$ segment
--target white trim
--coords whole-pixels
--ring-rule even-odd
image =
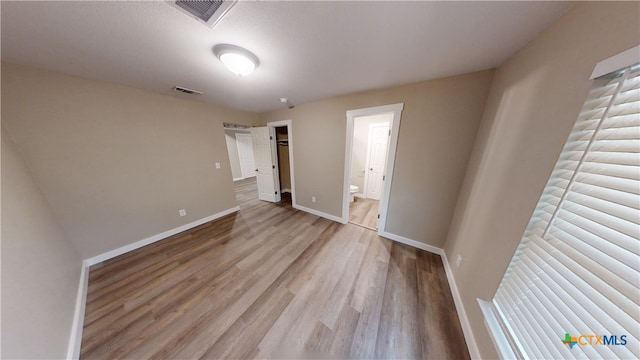
[[[234,207],[201,219],[192,222],[166,231],[141,240],[124,246],[104,253],[87,259],[85,261],[89,267],[90,266],[99,263],[142,247],[164,239],[168,237],[179,233],[200,225],[217,219],[240,210],[239,206]]]
[[[341,218],[330,214],[329,214],[322,212],[309,208],[296,204],[292,204],[293,208],[310,213],[311,214],[331,220],[340,223],[345,224],[348,223]]]
[[[290,173],[290,179],[291,187],[290,191],[292,200],[292,205],[294,208],[297,206],[296,199],[295,185],[294,158],[294,153],[293,148],[294,144],[293,139],[293,133],[292,120],[282,120],[278,121],[268,122],[267,125],[269,127],[280,127],[287,126],[288,140],[289,159]],[[283,190],[280,191],[283,192]]]
[[[385,232],[388,206],[390,195],[390,191],[394,169],[395,157],[397,148],[399,128],[401,119],[401,113],[404,107],[404,103],[393,104],[352,110],[346,112],[347,122],[344,172],[343,194],[342,223],[348,222],[349,214],[349,207],[352,157],[353,145],[354,119],[356,117],[375,115],[389,113],[393,114],[390,121],[391,137],[388,148],[387,153],[385,181],[384,188],[380,202],[378,229],[378,234]]]
[[[387,232],[380,232],[379,230],[378,235],[380,236],[403,244],[432,253],[442,256],[444,255],[443,249],[411,239]]]
[[[597,63],[589,79],[593,79],[627,67],[639,62],[640,60],[640,44],[634,47]]]
[[[506,335],[503,330],[497,317],[492,304],[477,297],[478,306],[479,305],[484,317],[486,327],[490,335],[492,341],[501,359],[517,359],[517,358],[510,344],[507,340]]]
[[[366,199],[366,195],[361,193],[358,193],[354,194],[354,197]]]
[[[442,257],[443,263],[454,301],[465,339],[467,344],[468,350],[472,359],[482,359],[468,318],[464,306],[463,302],[456,284],[454,276],[446,255],[443,250]]]
[[[234,183],[236,181],[247,179],[244,177],[240,177],[238,178],[233,178]]]
[[[67,352],[67,359],[79,359],[80,353],[85,311],[88,285],[88,281],[89,265],[85,259],[82,263],[77,295],[74,314]]]
[[[292,192],[291,189],[285,188],[286,189],[281,189],[281,192],[284,193],[290,193]]]

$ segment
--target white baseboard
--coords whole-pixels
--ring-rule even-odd
[[[429,252],[442,256],[444,255],[443,249],[430,245],[414,240],[403,237],[398,235],[384,231],[378,233],[378,235],[400,243],[401,243]]]
[[[292,192],[291,189],[285,188],[286,189],[281,189],[281,193],[290,193]]]
[[[130,244],[104,253],[85,260],[89,266],[99,263],[142,247],[153,243],[184,231],[227,215],[236,212],[240,210],[239,206],[235,207],[189,223],[149,237]]]
[[[462,327],[463,332],[468,348],[468,350],[472,359],[481,359],[480,352],[474,337],[468,317],[467,317],[463,302],[459,292],[449,263],[446,255],[443,251],[441,256],[447,277],[451,290],[456,308]]]
[[[238,177],[240,178],[233,178],[234,183],[236,181],[243,180],[246,178],[242,177]]]
[[[68,346],[67,355],[67,359],[79,359],[81,346],[82,332],[84,321],[85,309],[88,285],[88,280],[89,266],[86,260],[83,260],[82,265],[79,283],[73,320]]]
[[[360,198],[366,199],[366,195],[364,194],[357,193],[353,195],[355,196],[353,197]]]
[[[448,281],[452,294],[465,339],[468,347],[468,350],[472,359],[481,359],[480,355],[467,315],[450,266],[447,258],[444,249],[440,248],[410,239],[394,234],[386,232],[379,232],[378,235],[413,247],[433,253],[441,256]]]
[[[239,211],[239,206],[235,207],[164,232],[155,235],[136,242],[87,259],[83,260],[82,265],[74,315],[67,352],[67,359],[78,359],[80,354],[80,350],[84,320],[88,283],[89,267],[93,265],[158,241],[192,228],[219,218],[232,213]]]
[[[343,219],[339,217],[322,212],[302,206],[301,206],[297,204],[292,204],[293,208],[310,213],[314,215],[318,216],[337,222],[344,224],[348,223]]]

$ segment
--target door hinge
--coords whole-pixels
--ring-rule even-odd
[[[272,168],[275,169],[275,165],[272,165]]]
[[[388,131],[388,136],[392,135],[391,134],[391,130]]]
[[[268,137],[270,138],[268,139],[273,140],[273,137],[271,136]]]
[[[386,177],[386,175],[383,175],[383,179],[381,180],[385,181]]]
[[[276,196],[278,193],[276,190],[275,192]]]
[[[380,214],[379,215],[378,213],[377,218],[380,219]]]

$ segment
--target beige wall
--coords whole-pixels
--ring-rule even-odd
[[[596,63],[640,43],[640,2],[618,3],[603,3],[578,3],[566,14],[497,70],[491,92],[458,202],[445,248],[450,263],[454,264],[458,253],[463,258],[460,268],[454,268],[454,275],[482,355],[486,358],[497,357],[484,323],[475,298],[491,299],[520,240],[527,223],[580,109],[591,84],[588,79]]]
[[[385,123],[389,124],[393,114],[381,114],[383,115],[378,115],[359,117],[354,118],[353,146],[351,172],[351,184],[359,187],[359,194],[366,195],[364,194],[365,186],[365,178],[367,154],[369,139],[370,124]]]
[[[35,181],[41,189],[60,225],[83,258],[88,258],[234,207],[236,203],[222,121],[253,125],[258,119],[256,114],[232,110],[202,103],[15,65],[2,63],[2,124],[15,141]],[[178,217],[178,209],[187,209],[187,217]],[[221,162],[221,169],[215,169],[214,162]]]
[[[55,221],[46,202],[9,137],[2,128],[2,157],[1,161],[2,183],[1,279],[2,307],[1,338],[2,348],[0,356],[4,359],[16,359],[37,358],[42,359],[65,358],[73,318],[82,260]]]
[[[236,131],[224,130],[227,147],[227,151],[228,151],[231,170],[233,179],[243,178],[241,168],[238,152],[237,144],[235,136]]]
[[[405,102],[401,121],[393,182],[391,190],[387,226],[389,232],[438,247],[443,245],[466,166],[474,141],[492,79],[493,71],[485,71],[464,75],[339,97],[267,113],[260,116],[264,122],[291,119],[294,144],[294,163],[296,186],[296,200],[300,205],[341,218],[344,174],[346,123],[346,110]],[[317,203],[310,202],[312,195],[317,197]]]

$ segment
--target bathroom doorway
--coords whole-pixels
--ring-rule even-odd
[[[393,113],[355,117],[354,122],[351,169],[351,176],[349,204],[349,222],[372,229],[377,230],[379,209],[379,204],[383,191],[387,150],[390,137],[390,123]]]
[[[347,111],[347,138],[345,156],[345,174],[342,221],[351,223],[384,233],[390,188],[392,177],[400,118],[403,104],[395,104],[370,108]]]

